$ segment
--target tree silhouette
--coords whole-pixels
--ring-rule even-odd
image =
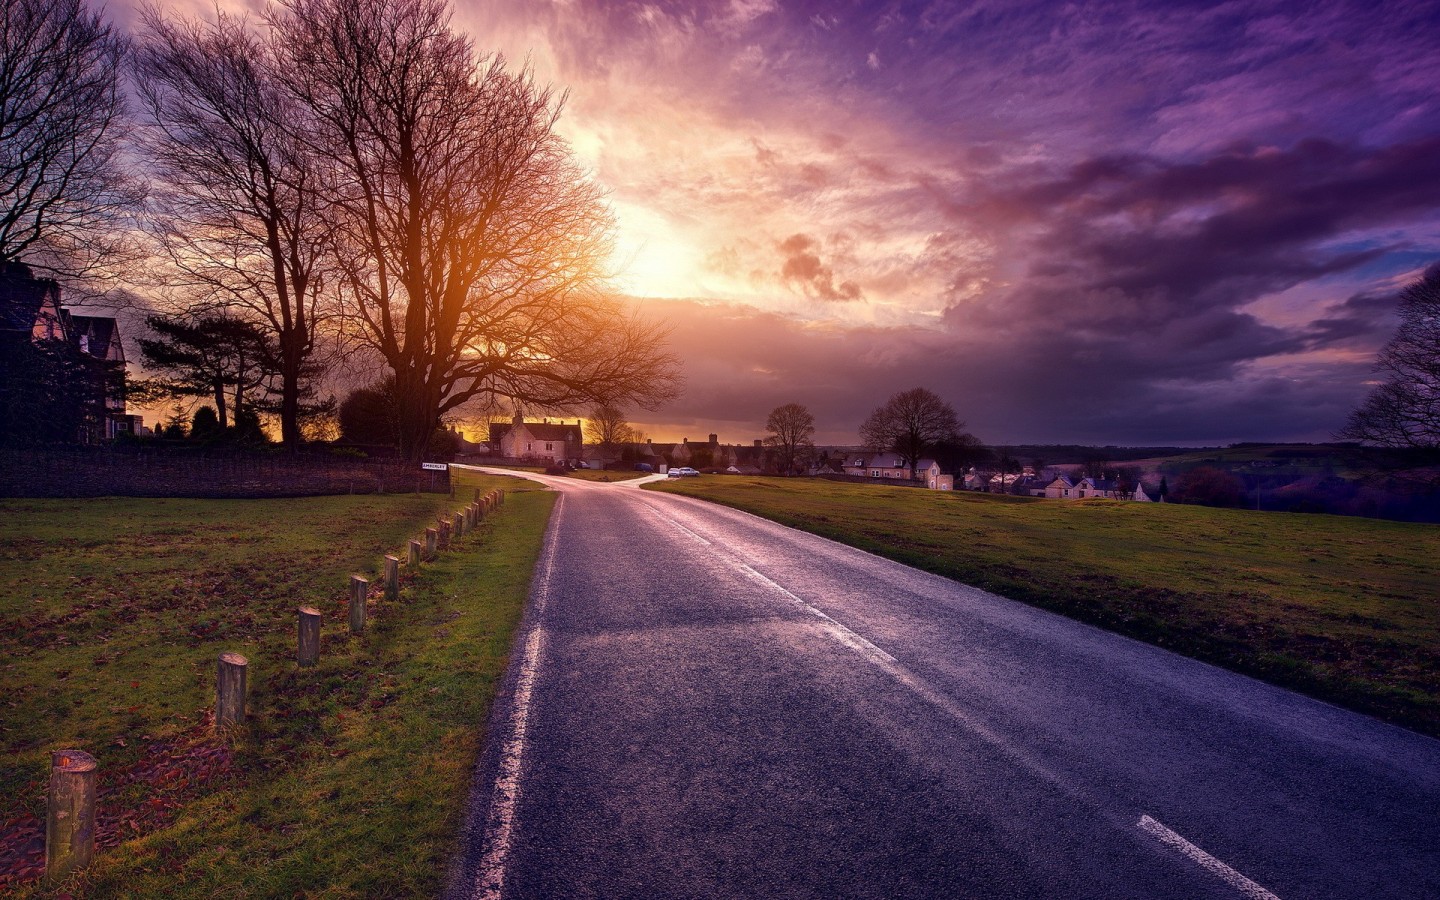
[[[282,442],[293,450],[302,442],[301,419],[312,410],[306,402],[319,369],[310,362],[331,309],[324,304],[324,270],[330,239],[319,196],[320,162],[300,133],[306,126],[303,108],[275,79],[269,49],[243,21],[220,12],[212,25],[165,17],[154,6],[143,12],[144,35],[136,50],[139,92],[150,121],[145,149],[157,178],[152,226],[172,266],[165,279],[180,289],[189,314],[215,310],[259,324],[272,336]]]
[[[282,79],[314,122],[313,147],[329,164],[325,193],[345,306],[355,336],[381,357],[395,376],[402,453],[418,460],[442,415],[472,400],[484,404],[508,401],[535,408],[560,409],[605,400],[648,407],[676,395],[675,358],[663,351],[663,328],[626,316],[604,284],[613,221],[599,188],[583,174],[554,128],[564,100],[535,82],[529,69],[510,70],[501,56],[477,56],[466,39],[452,31],[448,6],[439,0],[294,0],[268,13]]]
[[[7,0],[0,8],[0,265],[17,260],[62,274],[84,276],[131,254],[122,221],[143,197],[143,190],[119,163],[125,111],[119,84],[126,43],[99,14],[90,12],[81,0]]]
[[[154,395],[180,397],[210,397],[213,401],[221,430],[239,422],[239,417],[271,375],[266,363],[270,355],[265,336],[257,327],[245,321],[217,316],[204,317],[193,322],[175,321],[162,316],[151,316],[146,321],[155,337],[140,339],[139,344],[146,366],[159,374],[141,388]]]
[[[885,404],[873,411],[861,427],[860,436],[867,446],[878,452],[895,452],[909,466],[912,480],[916,477],[918,461],[924,453],[940,442],[957,440],[964,424],[958,420],[954,408],[928,389],[918,387],[893,395]]]
[[[602,452],[602,459],[609,459],[616,445],[633,441],[635,432],[628,423],[626,415],[620,407],[610,403],[602,403],[591,409],[585,428],[585,435],[593,443],[599,446]]]
[[[775,448],[777,467],[781,474],[789,476],[794,474],[797,462],[806,450],[813,447],[813,436],[816,430],[814,417],[804,405],[797,403],[787,403],[772,410],[767,420],[766,427],[768,433],[765,443]]]
[[[1395,335],[1378,356],[1375,369],[1384,379],[1351,415],[1347,425],[1337,433],[1337,437],[1399,448],[1440,449],[1440,263],[1428,269],[1420,280],[1407,286],[1400,294],[1400,325]]]

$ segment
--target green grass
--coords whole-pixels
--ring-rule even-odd
[[[809,480],[718,476],[659,483],[655,488],[709,499],[1233,669],[1297,689],[1435,735],[1440,735],[1440,527],[1347,517],[1246,511],[1098,500],[1054,501]]]
[[[101,850],[96,865],[60,888],[85,897],[416,896],[436,893],[453,845],[483,724],[509,652],[554,496],[526,481],[457,473],[457,500],[434,496],[365,496],[253,501],[154,500],[5,501],[0,509],[0,655],[6,696],[0,700],[0,823],[41,814],[50,750],[79,746],[99,757],[101,775]],[[440,514],[459,510],[474,491],[503,485],[513,493],[482,527],[415,573],[402,566],[402,601],[373,603],[366,634],[351,638],[345,624],[347,576],[368,573],[378,586],[382,554],[399,552]],[[249,721],[229,737],[213,736],[206,721],[213,704],[216,655],[236,650],[250,658]],[[313,604],[325,612],[321,665],[301,671],[293,664],[295,608]],[[22,897],[47,895],[32,882],[8,887]]]

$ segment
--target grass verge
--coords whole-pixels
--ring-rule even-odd
[[[554,497],[522,480],[457,473],[457,500],[433,496],[360,496],[258,501],[142,500],[0,502],[0,658],[6,697],[0,703],[1,872],[23,865],[43,803],[49,751],[71,745],[94,753],[100,762],[99,855],[92,869],[50,889],[31,879],[0,886],[18,896],[350,897],[434,895],[459,824],[481,730],[507,660]],[[503,486],[512,493],[490,520],[415,572],[403,567],[400,603],[374,603],[365,635],[352,638],[345,625],[347,576],[368,573],[377,585],[383,553],[397,553],[437,517],[463,507],[475,488]],[[228,738],[211,735],[215,658],[223,650],[240,651],[250,659],[248,725]],[[313,604],[325,614],[321,663],[303,671],[294,666],[295,608]]]
[[[1440,527],[1357,518],[1095,500],[1065,502],[811,480],[720,476],[659,482],[653,488],[719,502],[924,569],[1435,735],[1440,733]]]

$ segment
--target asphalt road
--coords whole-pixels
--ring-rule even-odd
[[[718,505],[616,485],[540,477],[562,493],[476,778],[462,860],[450,874],[449,896],[466,898],[1215,897],[1440,897],[1440,742]]]

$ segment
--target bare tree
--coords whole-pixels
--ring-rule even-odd
[[[860,428],[861,439],[873,450],[880,452],[895,452],[910,467],[912,481],[915,477],[920,456],[938,443],[958,440],[963,423],[958,420],[954,408],[928,389],[918,387],[894,395],[882,406],[873,411]]]
[[[634,431],[630,426],[623,410],[617,406],[609,403],[601,403],[591,410],[585,426],[586,437],[592,442],[600,446],[607,457],[617,444],[632,442]]]
[[[554,129],[564,99],[536,84],[529,69],[510,71],[500,56],[477,56],[467,40],[452,30],[444,0],[290,0],[269,14],[287,84],[319,124],[318,147],[334,163],[326,194],[337,238],[346,304],[358,336],[384,359],[396,377],[403,454],[417,459],[443,414],[473,400],[484,404],[506,399],[528,406],[560,410],[601,400],[650,407],[674,395],[676,359],[662,350],[664,329],[624,315],[619,301],[602,290],[613,222],[599,189],[587,179]]]
[[[814,417],[804,405],[791,402],[775,408],[770,412],[766,425],[768,434],[765,440],[766,444],[776,449],[778,470],[785,475],[793,475],[798,460],[807,448],[813,448],[813,436],[816,430]]]
[[[1385,379],[1374,388],[1361,406],[1353,412],[1346,426],[1338,432],[1337,437],[1399,448],[1440,448],[1440,263],[1429,268],[1421,279],[1402,290],[1399,311],[1401,322],[1396,334],[1378,355],[1375,369]]]
[[[149,118],[146,149],[159,179],[153,221],[171,264],[170,282],[181,287],[192,313],[216,308],[262,325],[273,337],[282,442],[293,450],[302,442],[301,423],[318,369],[311,361],[327,317],[323,272],[329,241],[319,195],[319,164],[310,146],[297,135],[306,127],[304,108],[275,80],[272,53],[243,20],[220,13],[212,24],[164,17],[156,7],[143,12],[144,36],[136,51],[140,95]]]
[[[87,276],[131,254],[121,222],[143,197],[143,189],[119,164],[125,110],[119,83],[126,43],[100,15],[89,11],[82,0],[7,0],[0,9],[0,269],[17,260],[64,275]]]

